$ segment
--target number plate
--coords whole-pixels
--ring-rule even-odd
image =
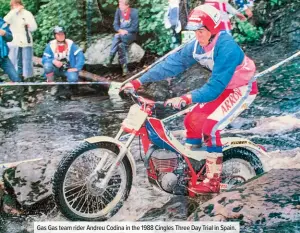
[[[148,114],[141,110],[139,105],[135,104],[132,106],[131,106],[128,114],[125,120],[123,121],[122,126],[126,127],[127,129],[134,130],[139,130],[145,121],[148,116]]]

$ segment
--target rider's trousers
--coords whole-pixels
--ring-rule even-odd
[[[193,109],[185,118],[184,122],[187,132],[186,138],[186,143],[194,145],[201,144],[202,140],[206,143],[208,152],[222,152],[222,146],[220,132],[222,130],[247,108],[248,108],[255,98],[258,92],[256,80],[253,83],[233,89],[226,89],[218,98],[213,101],[207,103],[201,104],[197,104]]]

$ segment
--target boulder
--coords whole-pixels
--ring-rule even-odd
[[[86,60],[86,64],[91,65],[103,64],[106,62],[110,52],[112,41],[114,34],[108,34],[110,35],[105,35],[101,38],[95,42],[86,50],[85,54]],[[145,53],[145,52],[138,44],[134,43],[132,43],[129,47],[129,63],[140,62],[143,57]],[[113,64],[118,64],[118,55],[117,53],[114,59]]]
[[[241,185],[230,191],[222,193],[216,197],[203,204],[187,219],[193,221],[239,221],[241,225],[241,229],[256,229],[254,232],[262,232],[257,229],[267,229],[290,222],[290,225],[300,221],[300,217],[299,213],[300,207],[300,195],[299,191],[300,179],[299,175],[300,169],[274,169],[258,178]]]
[[[186,198],[185,196],[174,196],[176,197],[172,197],[170,201],[169,201],[164,205],[160,208],[154,208],[146,212],[138,221],[183,221],[187,219],[187,218],[199,205],[196,201],[196,200]]]
[[[13,192],[16,196],[17,201],[21,206],[28,207],[41,201],[47,198],[52,195],[52,178],[58,164],[60,158],[57,157],[50,160],[44,160],[22,163],[13,168],[7,169],[4,173],[4,180],[6,188],[13,190]]]

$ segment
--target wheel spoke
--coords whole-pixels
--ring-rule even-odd
[[[85,192],[79,196],[77,196],[75,197],[70,200],[69,200],[71,204],[72,200],[76,199],[75,200],[73,203],[77,201],[78,199],[87,194],[87,192]]]
[[[80,194],[83,190],[85,186],[84,185],[80,191],[79,191],[78,195],[80,195]],[[82,201],[80,200],[78,204]],[[82,194],[80,197],[83,196]],[[77,200],[79,198],[78,196]],[[67,197],[66,196],[66,198],[67,198]]]
[[[86,195],[85,198],[85,200],[79,211],[81,212],[82,209],[87,201],[87,196],[89,195]]]
[[[72,203],[72,206],[75,202],[76,204],[76,202],[79,198],[78,204],[77,202],[77,205],[75,205],[74,209],[78,209],[76,208],[80,206],[80,202],[81,204],[83,200],[86,195],[86,193],[84,193],[84,194],[77,198],[76,201]]]
[[[74,190],[75,190],[79,187],[87,185],[86,184],[85,182],[84,184],[78,185],[71,189],[67,191],[66,190],[65,193],[66,194]],[[68,189],[66,188],[71,186],[72,185],[66,187],[65,186],[65,190]]]

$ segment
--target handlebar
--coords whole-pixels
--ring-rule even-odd
[[[126,93],[133,99],[133,101],[139,104],[144,103],[151,106],[152,105],[153,107],[157,105],[164,105],[162,106],[167,107],[175,109],[170,103],[166,105],[165,102],[166,101],[155,101],[149,100],[145,98],[140,96],[134,91],[130,91]],[[188,105],[184,102],[182,102],[180,107],[183,108],[184,108]]]

